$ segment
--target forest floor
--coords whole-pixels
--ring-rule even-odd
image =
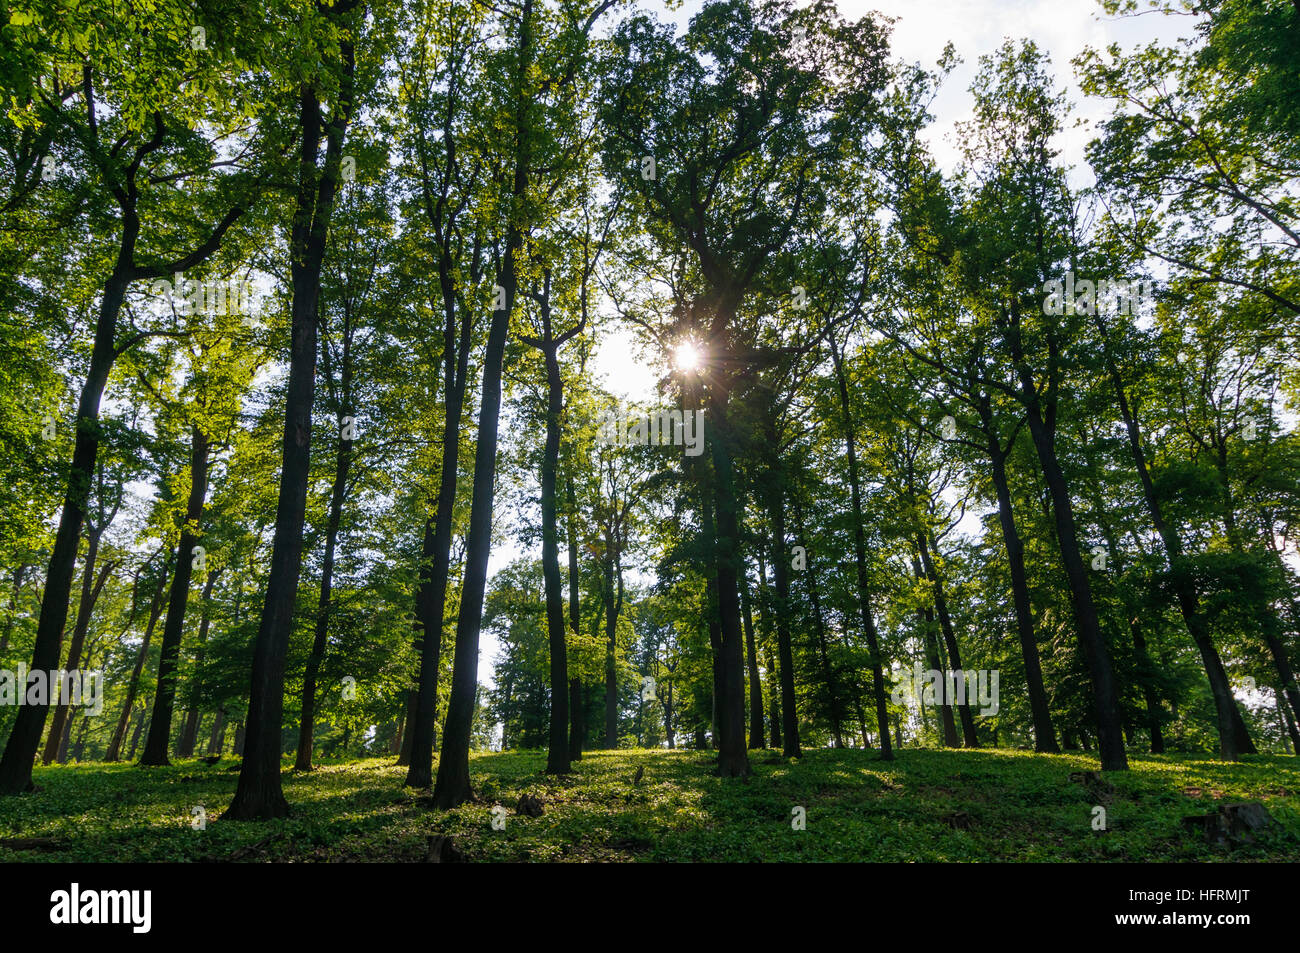
[[[168,768],[89,764],[36,769],[37,792],[0,800],[0,861],[423,861],[432,835],[447,834],[467,861],[1111,861],[1300,860],[1300,758],[1256,755],[1234,764],[1181,755],[1131,756],[1130,772],[1106,775],[1101,785],[1076,773],[1096,768],[1088,755],[1040,755],[1010,750],[945,751],[909,749],[888,764],[861,750],[812,750],[796,763],[767,751],[750,752],[755,775],[746,781],[713,777],[708,752],[633,750],[588,753],[567,778],[546,778],[544,752],[479,753],[470,760],[478,802],[447,813],[427,809],[428,793],[402,788],[405,771],[388,758],[323,764],[308,775],[285,770],[284,787],[294,815],[283,821],[250,824],[216,821],[236,790],[235,762],[182,761]],[[1244,846],[1213,845],[1182,827],[1181,818],[1239,801],[1261,801],[1280,826]],[[517,801],[527,793],[543,801],[541,817],[516,814]],[[10,838],[40,839],[34,850],[4,847]],[[1106,831],[1093,830],[1096,806],[1105,807]],[[798,807],[804,809],[805,828],[794,830]]]

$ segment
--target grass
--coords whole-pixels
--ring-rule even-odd
[[[449,834],[468,861],[1205,861],[1300,860],[1300,761],[1292,757],[1254,756],[1235,764],[1182,756],[1131,756],[1130,772],[1105,775],[1114,792],[1095,796],[1070,774],[1096,767],[1085,755],[1041,755],[1009,750],[948,751],[904,750],[892,764],[875,760],[872,752],[815,750],[793,763],[771,752],[750,752],[755,774],[746,781],[713,777],[708,752],[622,749],[588,753],[567,778],[546,778],[542,752],[480,753],[470,763],[479,802],[445,813],[426,808],[427,793],[402,788],[405,771],[388,758],[324,764],[309,774],[284,773],[284,787],[294,815],[286,821],[250,824],[214,821],[233,795],[237,776],[228,760],[212,766],[188,760],[167,768],[88,764],[36,769],[37,793],[0,799],[0,838],[49,838],[53,850],[0,850],[0,861],[421,861],[432,834]],[[1180,818],[1246,799],[1263,802],[1281,828],[1244,848],[1213,846],[1181,827]],[[514,813],[515,802],[526,792],[542,798],[546,811],[535,819]],[[1105,806],[1108,831],[1093,831],[1093,807]],[[806,830],[792,830],[792,808],[806,809]],[[493,830],[493,806],[507,807],[504,830]],[[206,829],[193,829],[194,807],[206,811]],[[645,777],[632,784],[640,765]]]

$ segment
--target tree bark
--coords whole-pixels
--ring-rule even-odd
[[[1054,730],[1043,679],[1024,559],[1024,546],[1016,525],[1006,466],[1010,448],[1003,448],[993,421],[991,401],[987,393],[981,392],[976,399],[975,404],[987,442],[986,450],[990,458],[992,480],[997,500],[999,521],[1007,554],[1017,632],[1021,648],[1035,741],[1035,751],[1041,753],[1060,753]]]
[[[812,557],[806,555],[805,568],[813,617],[813,627],[818,647],[818,653],[828,694],[833,742],[836,749],[845,748],[842,727],[844,718],[841,698],[834,669],[830,660],[819,591],[817,586]],[[795,508],[797,530],[800,539],[808,540],[800,505],[796,499]]]
[[[871,607],[871,596],[867,564],[862,499],[856,444],[856,434],[841,353],[832,332],[830,340],[833,363],[837,380],[848,463],[854,526],[854,550],[857,590],[863,630],[870,654],[877,726],[880,739],[880,760],[893,760],[893,754],[890,742],[885,677],[878,633]]]
[[[570,625],[575,638],[581,635],[580,585],[576,525],[577,517],[576,496],[571,476],[566,482],[566,489],[568,509],[567,529],[569,592],[569,613]],[[571,676],[569,685],[570,699],[569,703],[570,711],[569,755],[571,761],[581,760],[585,733],[583,695],[581,678]]]
[[[742,571],[739,582],[745,635],[749,701],[750,707],[749,746],[752,750],[766,748],[764,733],[762,685],[759,675],[752,610],[750,600],[749,582],[747,572]]]
[[[789,613],[789,567],[787,563],[785,519],[785,494],[783,469],[778,460],[774,468],[769,503],[769,509],[772,526],[772,559],[776,594],[775,607],[780,685],[783,744],[783,757],[801,757],[795,698],[793,663]]]
[[[1170,579],[1181,614],[1202,659],[1215,704],[1221,757],[1226,760],[1238,760],[1240,753],[1254,753],[1256,749],[1241,714],[1200,604],[1195,582],[1184,563],[1181,540],[1177,532],[1166,522],[1146,460],[1139,421],[1129,402],[1125,386],[1112,352],[1109,335],[1099,314],[1095,321],[1101,337],[1107,368],[1126,429],[1130,451],[1143,489],[1143,499],[1153,525],[1161,539],[1169,565]]]
[[[1100,761],[1103,770],[1127,770],[1127,759],[1123,741],[1118,695],[1109,654],[1100,627],[1085,564],[1080,551],[1072,499],[1054,447],[1054,407],[1049,405],[1046,418],[1032,374],[1020,355],[1017,342],[1014,356],[1029,427],[1051,501],[1058,543],[1071,594],[1079,641],[1090,676],[1097,727]]]
[[[99,420],[100,402],[114,360],[117,319],[132,275],[131,262],[139,225],[133,208],[123,214],[123,232],[116,265],[103,291],[87,378],[82,388],[77,408],[75,445],[66,490],[42,596],[30,671],[47,672],[58,668],[75,563],[92,475],[96,464],[100,433]],[[49,708],[48,704],[25,704],[20,706],[0,763],[0,795],[19,793],[32,788],[32,770]],[[30,675],[28,685],[19,689],[25,692],[31,684]]]
[[[81,597],[74,629],[70,643],[66,668],[70,673],[78,670],[86,636],[94,606],[114,566],[111,561],[101,568],[98,578],[93,577],[99,546],[101,532],[98,528],[89,536],[87,553],[83,570]],[[56,708],[42,758],[43,765],[49,765],[62,751],[66,752],[66,724],[69,720],[70,707],[62,697]]]
[[[544,356],[547,380],[546,436],[541,471],[542,555],[550,663],[550,700],[549,741],[546,774],[568,774],[571,770],[569,759],[569,683],[567,663],[566,625],[559,555],[557,483],[563,389],[557,354],[561,342],[552,337],[550,310],[550,271],[544,274],[540,305],[544,334],[540,344]]]
[[[291,342],[283,440],[283,456],[270,567],[264,604],[254,648],[248,711],[244,725],[244,753],[236,794],[222,818],[232,820],[258,820],[288,817],[289,808],[281,787],[281,746],[285,661],[292,627],[302,560],[302,535],[310,470],[311,419],[316,370],[320,281],[330,218],[337,189],[343,141],[353,108],[354,47],[350,39],[339,41],[343,70],[333,113],[325,130],[327,143],[323,169],[318,167],[321,109],[314,87],[304,84],[300,97],[300,148],[298,193],[290,237],[291,267]]]
[[[148,622],[128,686],[126,702],[104,759],[109,762],[119,761],[121,747],[124,742],[141,677],[147,660],[149,647],[157,621],[162,613],[163,603],[162,599],[166,584],[166,573],[160,576],[151,604]]]
[[[312,647],[307,660],[302,691],[299,735],[295,761],[295,771],[312,771],[315,711],[318,675],[326,652],[337,541],[353,451],[353,440],[343,438],[343,420],[349,407],[351,390],[350,329],[345,327],[343,343],[343,387],[344,403],[337,416],[339,435],[335,460],[335,470],[327,519],[325,548]]]
[[[141,765],[158,766],[169,764],[168,752],[171,738],[171,723],[174,706],[178,665],[193,566],[193,551],[202,535],[199,527],[208,485],[209,439],[198,425],[192,428],[190,464],[191,483],[182,530],[179,541],[160,653],[160,662],[152,717],[141,761]]]
[[[943,580],[936,570],[931,554],[931,546],[937,546],[933,539],[927,540],[926,533],[922,532],[916,537],[923,567],[932,587],[935,606],[947,651],[950,668],[955,674],[954,678],[964,677],[959,649],[949,612]],[[978,748],[979,744],[969,697],[964,695],[964,701],[957,706],[963,732],[963,740],[965,748]]]
[[[210,613],[212,592],[221,570],[215,569],[208,572],[201,598],[202,605],[194,676],[189,691],[190,699],[186,719],[178,749],[178,757],[185,758],[193,757],[196,744],[200,718],[199,701],[199,693],[202,683],[206,644],[211,620]]]
[[[618,716],[619,712],[617,682],[617,622],[621,609],[623,594],[622,572],[615,549],[620,543],[610,534],[606,534],[605,585],[602,594],[604,600],[606,649],[605,662],[605,749],[615,749],[618,745]]]

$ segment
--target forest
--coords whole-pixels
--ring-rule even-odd
[[[1177,40],[1087,46],[1067,59],[1026,35],[922,64],[894,49],[895,18],[841,0],[2,0],[0,55],[0,860],[518,860],[1297,859],[1300,830],[1300,3],[1295,0],[1100,0],[1089,12],[1106,23],[1164,18]],[[937,103],[960,103],[949,135],[940,135]]]

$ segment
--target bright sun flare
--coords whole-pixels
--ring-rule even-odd
[[[690,342],[684,342],[675,347],[674,364],[679,371],[688,372],[699,368],[701,361],[701,354],[697,346]]]

